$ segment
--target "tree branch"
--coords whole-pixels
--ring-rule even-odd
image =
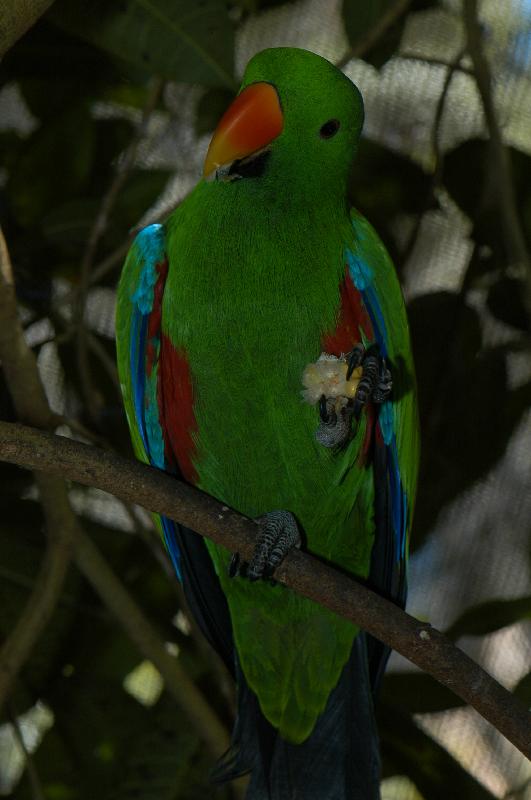
[[[310,555],[294,550],[275,573],[275,578],[289,587],[351,621],[390,646],[449,688],[473,707],[527,756],[531,758],[531,715],[514,696],[500,685],[477,664],[438,631],[408,615],[392,603]],[[239,551],[246,560],[252,556],[256,535],[256,524],[196,489],[152,468],[91,446],[14,424],[0,422],[0,459],[31,469],[41,469],[111,493],[123,500],[136,502],[151,510],[165,515],[232,551]]]
[[[482,31],[478,15],[477,0],[464,0],[463,9],[467,38],[467,48],[473,63],[474,73],[483,108],[490,139],[491,156],[489,161],[492,172],[496,200],[502,226],[509,265],[517,265],[523,273],[526,289],[526,307],[531,315],[531,260],[518,213],[509,151],[504,144],[492,94],[492,78],[489,65],[483,50]]]
[[[69,543],[72,529],[78,523],[70,507],[65,482],[38,472],[35,476],[46,522],[47,546],[33,589],[17,624],[3,644],[0,653],[0,710],[7,697],[14,679],[29,656],[35,644],[48,622],[59,599],[70,561]],[[33,425],[46,428],[53,426],[53,419],[39,375],[34,354],[27,345],[18,315],[12,267],[5,239],[0,227],[0,360],[18,418]]]
[[[2,5],[0,17],[0,60],[11,47],[38,19],[52,4],[55,0],[2,0]]]
[[[160,637],[147,618],[109,566],[90,539],[81,529],[77,528],[73,535],[74,554],[77,565],[121,624],[123,628],[145,657],[154,664],[164,679],[166,687],[177,701],[205,742],[213,755],[217,757],[228,749],[231,742],[227,732],[204,698],[178,662],[166,649]]]

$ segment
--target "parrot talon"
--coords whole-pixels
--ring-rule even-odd
[[[362,362],[365,353],[365,349],[362,343],[358,343],[353,349],[350,353],[348,357],[348,366],[346,375],[346,379],[348,382],[351,378],[354,371]]]
[[[330,448],[343,444],[348,438],[350,434],[350,422],[352,414],[352,410],[348,402],[336,411],[336,398],[325,398],[324,404],[320,400],[320,417],[321,421],[315,435],[318,442],[325,447]],[[325,414],[322,413],[323,405],[326,409]]]
[[[290,512],[278,510],[268,513],[257,520],[261,527],[261,531],[258,537],[253,556],[246,569],[246,577],[253,582],[259,579],[270,579],[276,569],[292,549],[301,545],[301,538],[295,517]]]
[[[361,359],[362,375],[357,388],[353,404],[353,416],[358,422],[363,408],[369,400],[377,404],[383,403],[388,397],[392,388],[392,377],[385,360],[381,353],[378,345],[372,345],[365,352]]]
[[[318,442],[326,448],[343,447],[352,436],[352,419],[359,422],[363,408],[370,401],[376,404],[382,404],[388,398],[392,388],[392,376],[378,345],[374,344],[366,349],[363,344],[357,343],[347,357],[342,359],[347,365],[345,380],[348,384],[357,368],[359,377],[354,396],[350,397],[335,393],[333,397],[323,393],[319,398],[319,409],[320,423],[315,435]]]
[[[235,552],[232,556],[229,564],[228,571],[229,578],[233,578],[241,574],[241,569],[245,566],[241,559],[239,552]]]
[[[228,567],[228,572],[229,578],[241,577],[246,578],[248,577],[248,571],[249,563],[241,558],[240,552],[235,552],[232,557]]]
[[[322,424],[332,427],[336,425],[337,419],[337,415],[334,406],[334,402],[326,398],[323,393],[319,401],[319,411]]]

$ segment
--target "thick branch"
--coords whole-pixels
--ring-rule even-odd
[[[33,589],[22,614],[0,650],[0,710],[8,696],[12,683],[29,656],[33,647],[47,624],[59,599],[70,561],[69,543],[72,530],[78,523],[69,505],[67,490],[63,481],[53,476],[37,473],[35,476],[46,522],[47,546]],[[51,427],[53,418],[39,375],[34,354],[27,345],[18,315],[12,268],[6,243],[0,227],[0,360],[18,418],[38,427]]]
[[[38,19],[52,4],[55,0],[2,0],[0,16],[0,60],[10,48]]]
[[[524,273],[526,285],[526,305],[531,314],[531,258],[528,250],[518,212],[511,165],[510,154],[504,144],[493,99],[491,71],[483,49],[482,32],[478,15],[477,0],[464,0],[463,8],[467,39],[467,48],[472,60],[476,82],[481,99],[490,139],[491,153],[489,162],[492,172],[493,184],[496,188],[495,195],[503,231],[507,255],[510,265],[517,265]]]
[[[348,577],[307,554],[294,550],[276,572],[276,578],[296,591],[348,619],[393,648],[434,677],[471,705],[527,756],[531,758],[531,714],[506,690],[440,632],[413,618],[388,601]],[[0,423],[0,459],[31,469],[41,469],[111,493],[123,500],[137,502],[152,511],[162,513],[232,551],[239,551],[247,560],[252,555],[257,528],[254,523],[205,494],[157,470],[81,443],[9,423]]]

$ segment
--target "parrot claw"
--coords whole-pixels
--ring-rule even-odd
[[[292,548],[301,546],[301,538],[295,517],[289,511],[271,511],[255,521],[262,527],[250,563],[242,562],[239,552],[234,554],[229,565],[228,571],[229,577],[242,576],[253,582],[259,579],[270,579],[275,570]]]
[[[362,372],[354,397],[350,399],[339,397],[327,397],[323,394],[320,398],[319,403],[320,424],[316,432],[316,438],[319,443],[328,448],[341,447],[349,440],[352,430],[351,421],[353,417],[358,423],[363,408],[369,400],[376,404],[381,404],[389,397],[392,387],[392,377],[385,360],[376,344],[367,349],[359,342],[348,355],[346,381],[350,380],[355,369],[361,366]]]
[[[353,416],[358,421],[364,406],[370,400],[376,404],[381,404],[387,399],[391,392],[392,386],[392,377],[386,363],[385,358],[381,355],[379,346],[375,344],[369,347],[361,356],[362,376],[359,382],[353,402]],[[351,352],[351,359],[356,349],[356,348]]]

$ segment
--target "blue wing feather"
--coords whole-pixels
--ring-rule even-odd
[[[160,350],[160,330],[149,330],[150,316],[160,310],[155,309],[155,286],[161,277],[157,268],[166,258],[163,225],[155,224],[143,229],[137,236],[132,247],[132,255],[140,264],[140,270],[130,297],[129,367],[130,371],[134,419],[129,418],[129,424],[138,431],[144,452],[136,454],[149,464],[167,471],[171,471],[164,457],[165,445],[157,400],[157,386]],[[178,577],[181,578],[180,556],[176,523],[162,516],[156,518],[167,549]]]
[[[388,401],[381,406],[378,424],[386,451],[385,456],[388,489],[390,497],[390,514],[391,530],[387,530],[387,536],[392,538],[393,563],[390,575],[386,576],[387,587],[395,598],[401,602],[405,602],[406,587],[407,527],[407,500],[400,473],[396,437],[396,421],[392,402]],[[372,325],[376,342],[383,357],[389,358],[388,333],[384,315],[373,281],[374,275],[372,268],[363,258],[347,249],[346,256],[350,274],[354,284],[360,293]]]

